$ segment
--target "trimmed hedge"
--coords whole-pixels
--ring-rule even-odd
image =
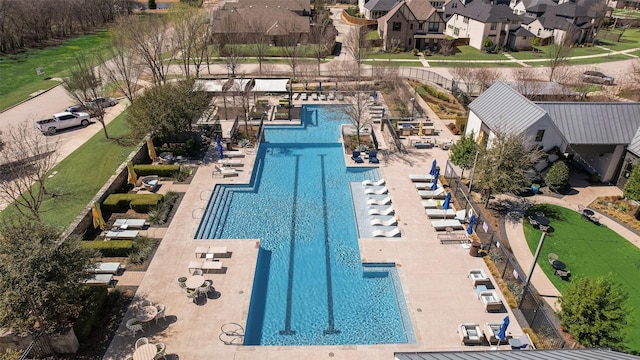
[[[101,310],[106,299],[107,295],[107,290],[103,287],[85,286],[82,291],[81,296],[85,301],[83,302],[85,305],[79,317],[74,324],[74,331],[79,341],[82,342],[86,341],[89,337],[94,326],[100,324],[101,318]]]
[[[125,212],[130,208],[139,213],[146,213],[156,206],[159,202],[163,200],[163,195],[159,194],[111,194],[106,198],[102,204],[103,209],[109,212]],[[179,169],[178,165],[175,169]]]
[[[137,175],[140,176],[156,175],[160,177],[171,177],[175,173],[179,171],[180,167],[179,165],[149,165],[141,164],[139,165],[134,165],[134,170]]]
[[[133,240],[112,240],[108,241],[98,240],[92,241],[82,241],[82,247],[86,249],[90,249],[97,250],[101,253],[102,257],[127,257],[131,252],[133,248]]]

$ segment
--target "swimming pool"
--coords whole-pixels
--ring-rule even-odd
[[[328,106],[304,106],[302,113],[302,126],[268,126],[265,131],[265,141],[258,150],[253,177],[250,186],[228,185],[216,186],[195,238],[207,239],[260,238],[261,242],[246,328],[245,345],[292,345],[410,343],[415,341],[400,283],[395,266],[388,264],[361,264],[349,182],[379,178],[379,171],[374,168],[345,168],[343,150],[339,141],[339,125],[347,121]]]

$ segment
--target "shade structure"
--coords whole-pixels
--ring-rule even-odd
[[[133,165],[131,161],[130,160],[127,164],[128,174],[128,183],[134,185],[134,187],[137,182],[137,176],[134,169]]]
[[[157,158],[157,156],[154,145],[153,146],[153,141],[151,137],[148,137],[146,141],[147,142],[148,152],[149,156],[152,161],[155,161]]]
[[[93,202],[91,206],[91,210],[92,214],[94,228],[98,228],[98,227],[103,230],[105,229],[105,222],[102,215],[100,207],[100,204],[97,202]]]
[[[217,151],[218,149],[219,159],[223,159],[223,149],[222,144],[218,143],[217,149]]]
[[[434,174],[432,175],[434,176],[433,183],[431,187],[431,190],[436,190],[438,186],[439,170],[437,167],[436,170]]]
[[[449,209],[450,205],[451,195],[450,191],[449,193],[448,192],[443,203],[443,209]]]
[[[423,123],[420,123],[419,126],[418,136],[423,136]]]
[[[473,227],[476,217],[474,213],[469,219],[469,224],[467,230],[467,234],[471,235],[473,232]]]
[[[434,175],[436,171],[437,163],[438,162],[434,159],[432,163],[431,169],[429,173],[430,175]]]

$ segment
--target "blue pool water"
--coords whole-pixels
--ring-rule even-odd
[[[249,186],[227,185],[216,187],[195,238],[207,239],[260,238],[261,242],[246,329],[245,345],[299,345],[405,343],[415,341],[395,266],[388,264],[361,264],[349,182],[379,178],[378,170],[374,168],[346,169],[341,145],[338,141],[340,124],[348,122],[328,106],[304,106],[301,126],[268,126],[265,131],[265,141],[259,148],[253,178]]]

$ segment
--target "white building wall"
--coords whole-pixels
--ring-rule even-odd
[[[479,50],[482,50],[482,43],[486,37],[487,29],[491,26],[466,17],[467,21],[465,23],[465,17],[461,15],[454,15],[449,20],[446,25],[446,29],[445,34],[455,38],[469,38],[470,40],[469,45]],[[455,34],[455,28],[458,28],[458,35]]]
[[[545,30],[539,20],[534,21],[528,25],[522,25],[524,26],[531,32],[536,36],[542,38],[547,38],[554,35],[553,31],[549,31]],[[539,33],[537,32],[540,31]]]
[[[365,6],[365,0],[358,0],[358,8],[360,13],[364,15],[366,15],[365,13],[365,9],[364,4]]]
[[[537,133],[540,130],[546,130],[541,141],[535,144],[542,146],[543,150],[547,151],[553,148],[553,147],[558,146],[561,151],[564,151],[566,144],[561,134],[553,123],[548,116],[545,116],[536,122],[536,123],[525,130],[526,135],[534,141]]]
[[[482,122],[478,116],[472,111],[470,111],[468,117],[466,126],[465,131],[465,135],[468,136],[473,132],[475,137],[474,140],[477,140],[478,135],[480,132]]]
[[[522,1],[520,1],[512,8],[514,13],[519,15],[523,15],[526,13],[526,9]]]

